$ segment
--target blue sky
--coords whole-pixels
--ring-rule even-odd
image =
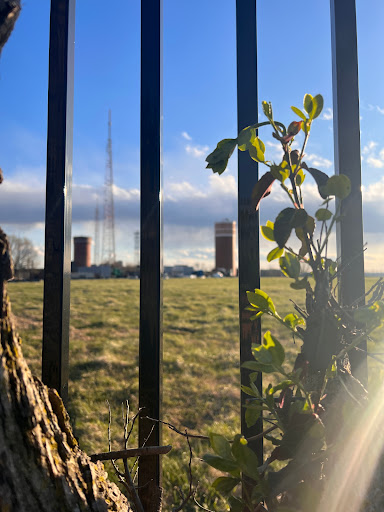
[[[229,172],[218,178],[205,169],[204,158],[222,138],[236,136],[236,81],[235,0],[164,0],[164,264],[185,263],[209,268],[213,267],[214,243],[213,223],[224,218],[236,219],[236,160],[230,161]],[[105,169],[108,108],[112,109],[112,128],[115,186],[117,256],[125,262],[133,262],[133,232],[139,228],[139,112],[140,56],[140,2],[136,0],[118,0],[107,13],[100,0],[77,0],[76,13],[73,194],[73,235],[93,236],[96,195],[101,198]],[[3,51],[0,61],[0,161],[6,180],[0,188],[0,222],[8,232],[30,237],[42,253],[44,234],[44,196],[46,141],[49,24],[49,0],[30,1],[26,0],[14,33]],[[272,101],[276,117],[284,122],[294,120],[290,105],[301,106],[304,93],[323,94],[325,101],[324,113],[314,127],[306,159],[327,173],[333,173],[330,15],[328,2],[324,0],[297,0],[289,2],[278,0],[258,0],[258,37],[259,103],[264,99]],[[383,271],[384,236],[381,232],[384,222],[384,93],[384,66],[382,62],[384,5],[381,0],[357,0],[364,212],[367,244],[366,269],[372,271]],[[273,219],[281,205],[279,194],[264,202],[261,214],[262,220]],[[278,157],[278,151],[268,130],[259,134],[265,142],[271,159]],[[308,193],[312,205],[313,190],[309,186]],[[271,249],[266,242],[263,253]]]

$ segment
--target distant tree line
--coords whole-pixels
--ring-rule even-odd
[[[8,237],[10,245],[12,258],[14,263],[14,267],[16,270],[23,269],[31,269],[36,268],[38,259],[38,253],[31,240],[25,237],[20,237],[13,235],[11,235]]]

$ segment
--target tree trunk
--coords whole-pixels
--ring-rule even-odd
[[[21,0],[0,0],[0,54],[2,49],[2,48],[8,39],[14,27],[16,21],[20,12],[21,6],[20,7]]]
[[[0,349],[0,511],[14,512],[109,511],[125,511],[130,510],[127,500],[115,484],[109,482],[102,462],[92,463],[90,459],[79,447],[72,433],[68,415],[60,397],[55,390],[49,389],[32,375],[22,354],[20,342],[10,318],[10,304],[6,291],[6,284],[3,278],[9,276],[10,270],[6,247],[6,238],[3,232],[0,241],[0,296],[1,300],[0,319],[1,342]]]

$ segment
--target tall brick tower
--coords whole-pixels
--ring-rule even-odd
[[[236,243],[236,221],[230,221],[226,219],[224,222],[215,223],[215,239],[216,261],[216,270],[224,270],[229,275],[236,275],[235,257]]]
[[[91,267],[91,250],[92,238],[88,237],[74,237],[74,264],[78,267]]]

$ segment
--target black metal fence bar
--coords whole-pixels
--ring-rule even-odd
[[[333,105],[335,157],[335,173],[345,174],[351,179],[352,189],[350,196],[341,203],[341,219],[338,224],[337,239],[338,256],[343,270],[340,279],[340,296],[343,304],[350,304],[359,299],[363,300],[365,288],[364,275],[363,232],[361,178],[360,131],[357,47],[356,16],[355,0],[331,0],[332,63],[333,67]],[[351,352],[350,357],[352,366],[362,382],[367,382],[367,366],[366,357],[363,352]]]
[[[240,363],[252,359],[251,348],[252,343],[260,343],[261,338],[260,321],[250,322],[250,312],[245,310],[247,303],[246,291],[260,287],[259,225],[259,215],[251,208],[251,192],[258,178],[256,163],[250,159],[248,153],[238,151],[238,226],[239,300],[240,336]],[[258,121],[257,64],[256,0],[237,0],[236,7],[237,51],[237,91],[238,131]],[[241,407],[241,427],[243,435],[249,437],[262,431],[262,423],[261,419],[253,428],[248,428],[245,421],[245,408]],[[250,444],[261,461],[263,456],[263,450],[262,437]],[[241,369],[241,383],[249,386],[248,371]],[[262,383],[260,374],[256,385],[261,389]],[[245,402],[246,395],[241,393],[241,406]]]
[[[75,0],[51,0],[50,25],[49,72],[48,99],[47,168],[46,185],[45,266],[43,328],[42,377],[45,384],[56,389],[66,403],[68,394],[69,330],[71,251],[71,205],[73,118],[74,43],[75,23]]]
[[[141,5],[141,126],[140,130],[141,138],[140,146],[141,158],[141,225],[140,296],[140,339],[139,372],[139,407],[145,407],[142,415],[160,419],[161,409],[162,320],[162,192],[161,183],[162,165],[161,161],[162,117],[162,0],[142,0]],[[160,486],[161,472],[159,456],[153,455],[140,459],[139,467],[139,487],[144,495],[149,487],[145,484],[151,481]],[[139,446],[145,444],[155,446],[161,445],[161,425],[156,423],[153,431],[151,422],[140,418],[139,431]]]

